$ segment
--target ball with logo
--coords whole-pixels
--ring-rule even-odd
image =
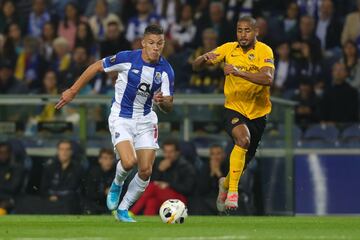
[[[180,200],[176,199],[169,199],[164,202],[161,206],[159,212],[160,217],[163,222],[169,224],[173,224],[177,223],[180,224],[184,223],[184,222],[188,215],[187,212],[187,208],[185,204]]]

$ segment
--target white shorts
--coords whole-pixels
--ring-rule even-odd
[[[155,112],[151,111],[150,113],[145,116],[130,119],[121,117],[115,114],[110,114],[108,121],[111,135],[112,142],[114,147],[120,142],[128,140],[134,145],[135,150],[142,149],[157,149],[159,148],[157,140],[158,140],[158,128],[157,126],[158,120],[157,116]]]

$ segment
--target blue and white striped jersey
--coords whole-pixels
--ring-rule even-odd
[[[135,50],[133,51],[122,51],[112,56],[107,57],[103,59],[103,67],[105,72],[118,71],[118,77],[115,86],[115,95],[111,110],[112,114],[117,113],[120,117],[129,118],[144,116],[151,112],[152,108],[152,99],[155,92],[162,91],[164,96],[172,96],[174,89],[174,73],[170,64],[161,56],[159,62],[155,64],[151,64],[144,61],[141,56],[142,50]]]

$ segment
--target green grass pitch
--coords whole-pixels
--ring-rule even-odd
[[[305,239],[309,240],[316,239],[329,240],[360,239],[360,217],[268,217],[214,216],[210,217],[202,216],[189,216],[186,220],[184,224],[176,224],[172,225],[164,224],[160,221],[159,217],[148,217],[136,216],[137,223],[122,223],[118,222],[111,216],[32,216],[10,215],[10,216],[0,216],[0,239],[10,239],[25,240],[40,239],[97,240],[117,239],[134,240],[231,240],[264,239]]]

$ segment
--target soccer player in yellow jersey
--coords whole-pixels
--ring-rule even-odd
[[[227,132],[232,138],[235,144],[230,156],[230,166],[229,171],[226,177],[219,180],[219,194],[217,200],[217,207],[220,212],[227,210],[235,210],[238,206],[238,184],[242,173],[247,164],[255,154],[257,147],[265,128],[266,122],[266,116],[271,112],[270,91],[270,87],[273,81],[274,71],[274,62],[273,53],[270,47],[256,39],[258,32],[256,20],[247,16],[239,19],[237,23],[237,42],[229,42],[222,45],[213,50],[198,57],[193,63],[193,70],[199,69],[206,64],[215,64],[222,61],[225,61],[224,72],[226,76],[224,89],[225,99],[225,128]]]

